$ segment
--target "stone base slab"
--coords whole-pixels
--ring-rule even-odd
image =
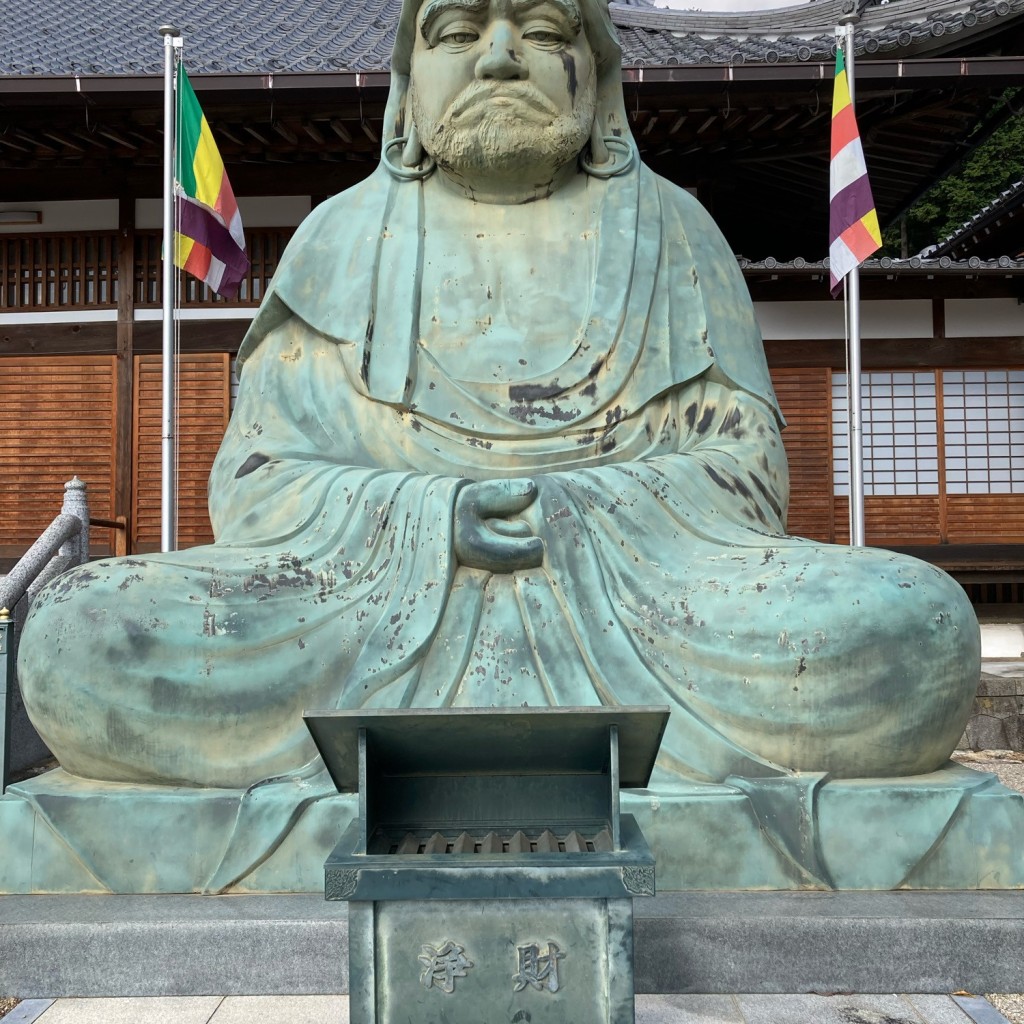
[[[669,792],[641,790],[622,794],[622,812],[633,814],[655,857],[657,890],[923,890],[1024,889],[1024,796],[998,784],[993,775],[950,764],[938,772],[910,779],[836,781],[817,787],[813,776],[804,788],[755,780],[729,780],[733,785],[691,785]],[[250,814],[248,827],[238,825],[240,795],[233,791],[201,791],[154,787],[85,784],[58,771],[15,787],[0,799],[0,894],[323,892],[325,861],[356,812],[353,796],[322,796],[293,814],[292,793],[270,793],[262,812]]]
[[[670,893],[635,900],[635,976],[637,993],[771,993],[1012,991],[1019,986],[1024,955],[1024,892],[928,893],[838,893]],[[347,906],[314,896],[0,896],[0,990],[28,998],[127,996],[326,994],[347,992]]]

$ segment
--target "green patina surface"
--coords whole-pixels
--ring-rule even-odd
[[[510,9],[498,0],[474,13],[449,4],[426,26],[418,1],[407,2],[396,46],[385,163],[365,182],[318,207],[295,235],[243,347],[239,399],[209,483],[216,544],[165,555],[96,562],[60,577],[38,597],[20,648],[25,705],[66,771],[16,788],[0,804],[13,829],[1,840],[8,890],[75,888],[90,876],[119,891],[307,887],[346,815],[301,720],[304,708],[668,704],[672,713],[651,786],[636,807],[666,887],[892,887],[922,878],[937,886],[1020,885],[1021,801],[943,766],[963,730],[979,675],[978,624],[960,588],[934,567],[887,552],[829,546],[785,535],[788,482],[778,414],[751,305],[733,256],[703,207],[636,161],[623,107],[615,34],[599,0],[580,2],[578,34],[559,5]],[[545,108],[570,138],[584,124],[583,159],[559,163],[562,143],[533,147]]]

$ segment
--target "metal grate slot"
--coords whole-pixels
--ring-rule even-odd
[[[488,854],[499,853],[517,855],[533,853],[566,853],[611,852],[613,847],[610,831],[606,828],[585,835],[576,829],[558,835],[549,828],[535,833],[528,833],[521,829],[505,834],[490,831],[482,835],[463,831],[457,834],[436,831],[428,836],[421,832],[408,832],[400,838],[383,835],[378,837],[374,844],[378,852],[401,855],[420,854]]]

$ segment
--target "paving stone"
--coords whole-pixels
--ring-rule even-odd
[[[35,1024],[46,1010],[53,1004],[54,1000],[44,999],[24,1000],[18,1004],[3,1017],[4,1024]]]
[[[642,995],[636,997],[636,1024],[745,1024],[734,997],[723,995]]]
[[[984,997],[971,995],[966,997],[956,996],[955,1000],[974,1024],[1007,1024],[1006,1018]]]
[[[225,998],[212,1017],[210,1024],[328,1024],[349,1024],[349,1001],[347,996],[337,995],[302,996],[237,996]]]
[[[970,1018],[965,1014],[951,997],[943,995],[914,994],[904,996],[918,1011],[927,1024],[970,1024]]]
[[[208,1024],[221,1002],[221,996],[201,997],[162,997],[123,999],[105,998],[71,998],[59,999],[37,1019],[40,1024]]]
[[[798,995],[780,996],[738,995],[736,998],[746,1024],[862,1024],[931,1024],[907,1001],[899,995],[854,995],[832,996]],[[957,1024],[970,1024],[966,1020]]]

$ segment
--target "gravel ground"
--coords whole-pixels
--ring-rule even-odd
[[[1004,750],[984,750],[980,751],[957,751],[953,756],[954,760],[970,768],[994,773],[1004,785],[1024,794],[1024,753]],[[1024,1024],[1024,994],[988,994],[984,996],[1004,1015],[1011,1024]],[[17,1005],[18,999],[0,997],[0,1019]]]
[[[981,751],[957,751],[953,756],[954,760],[970,768],[995,774],[1003,784],[1024,794],[1024,753],[1004,750],[983,750]],[[986,994],[986,998],[1013,1024],[1024,1024],[1024,994]]]
[[[1024,995],[1018,994],[990,994],[985,997],[1013,1024],[1024,1024]]]
[[[952,755],[954,760],[970,768],[995,774],[1004,785],[1024,794],[1024,752],[1004,750],[986,750],[976,751],[958,750]]]

